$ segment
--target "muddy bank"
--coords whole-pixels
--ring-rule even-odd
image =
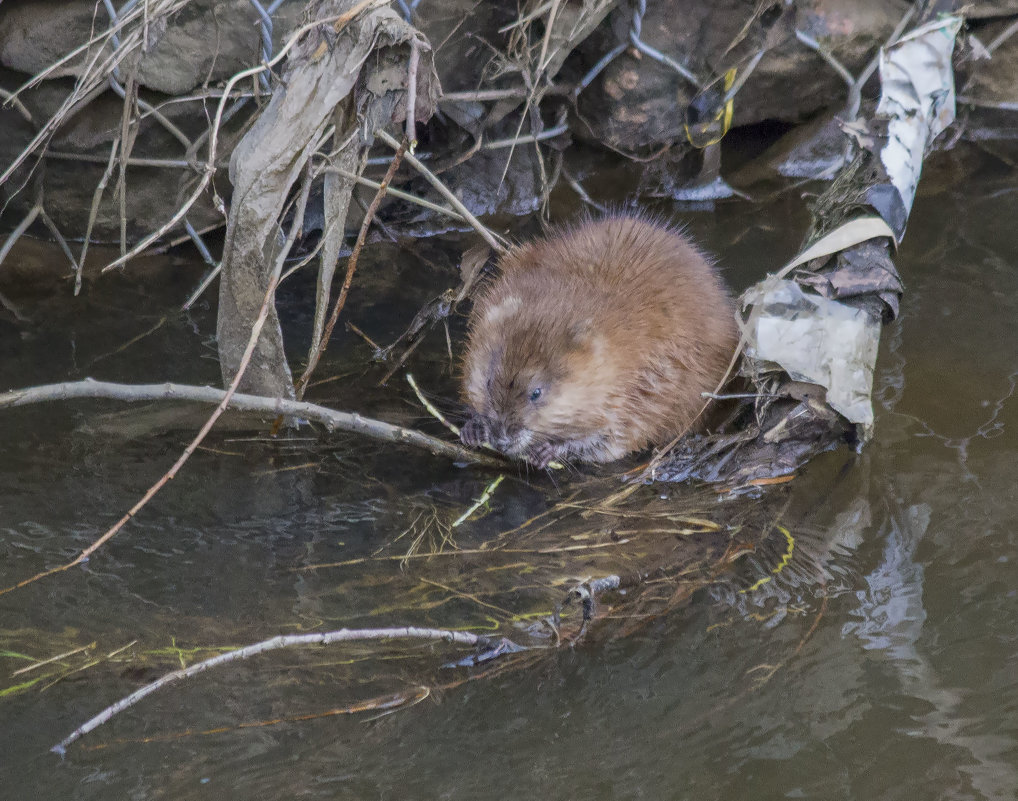
[[[847,88],[834,63],[857,76],[913,5],[866,0],[761,4],[745,0],[618,3],[611,0],[556,5],[554,17],[535,4],[519,13],[502,3],[433,0],[416,4],[407,19],[435,49],[434,66],[444,92],[438,113],[417,127],[422,153],[475,214],[528,214],[540,209],[561,176],[560,157],[581,142],[638,159],[652,158],[649,175],[667,174],[669,184],[680,185],[700,168],[685,129],[690,114],[711,115],[718,83],[733,69],[739,80],[758,53],[762,55],[732,103],[732,128],[767,124],[770,134],[843,108]],[[4,228],[9,232],[41,195],[46,214],[67,239],[133,243],[164,225],[194,184],[206,154],[209,121],[227,78],[273,57],[301,22],[304,3],[276,2],[269,26],[249,1],[166,0],[151,6],[147,17],[109,19],[105,8],[69,1],[45,4],[9,1],[0,10],[0,85],[7,94],[38,78],[0,110],[5,136],[0,144],[0,164],[9,167],[41,131],[45,133],[29,156],[0,186],[5,201]],[[1002,1],[967,7],[970,38],[958,55],[967,110],[965,130],[982,139],[1004,131],[1014,107],[1015,38],[1005,35],[1016,8]],[[226,224],[215,197],[229,200],[233,188],[225,169],[236,141],[270,94],[270,81],[264,75],[244,81],[222,126],[213,181],[188,212],[186,221],[198,231]],[[427,233],[426,212],[394,209],[388,224],[400,233]],[[115,169],[88,225],[96,190],[110,162],[112,147]],[[162,233],[160,242],[186,237],[183,219]],[[95,35],[112,23],[121,25],[115,37]],[[39,219],[29,231],[52,237]],[[113,145],[126,139],[125,153]],[[501,143],[516,138],[515,149]],[[400,183],[415,188],[408,175]]]

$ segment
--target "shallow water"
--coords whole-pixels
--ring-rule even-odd
[[[829,544],[828,579],[775,593],[758,606],[720,591],[699,593],[682,608],[624,637],[593,636],[517,669],[452,687],[391,715],[351,714],[236,728],[257,722],[319,714],[422,679],[421,663],[439,664],[450,652],[427,648],[324,648],[231,664],[155,694],[72,746],[63,761],[46,750],[103,707],[185,662],[280,633],[371,624],[456,626],[478,620],[468,600],[423,608],[412,597],[383,597],[397,568],[300,572],[308,564],[368,556],[405,526],[414,498],[463,507],[491,477],[440,460],[340,437],[316,443],[309,433],[282,442],[224,430],[216,433],[143,513],[85,565],[0,597],[0,649],[43,659],[94,643],[96,660],[134,642],[121,656],[93,664],[65,656],[66,671],[0,698],[0,795],[11,798],[480,798],[918,799],[1014,798],[1018,785],[1017,403],[1011,398],[1018,369],[1017,193],[971,150],[939,155],[929,165],[897,263],[907,288],[900,319],[885,330],[877,377],[875,438],[858,456],[844,451],[816,460],[792,484],[761,499],[727,504],[780,503],[786,526]],[[146,433],[144,424],[130,438],[109,433],[138,425],[136,416],[99,422],[98,414],[124,408],[94,401],[0,412],[0,584],[5,586],[72,558],[126,510],[183,448],[195,425]],[[209,355],[215,315],[206,307],[185,318],[174,313],[172,298],[185,298],[200,269],[144,282],[114,279],[88,287],[84,300],[24,298],[22,307],[34,321],[2,320],[3,388],[91,376],[121,380],[217,381],[218,368]],[[792,194],[765,204],[723,203],[715,213],[677,213],[742,286],[794,251],[806,220],[801,201]],[[380,341],[391,341],[416,306],[450,282],[434,258],[430,267],[407,252],[386,252],[384,277],[394,289],[353,300],[351,318]],[[318,389],[320,400],[414,423],[416,414],[398,380],[389,389],[374,389],[367,348],[344,333],[345,363],[331,363],[322,373],[345,376]],[[540,508],[541,493],[514,479],[485,524],[495,531],[519,524]],[[440,393],[452,385],[442,377],[444,337],[415,365]],[[31,663],[0,653],[0,691],[34,677],[11,674]],[[295,287],[287,302],[295,328],[306,326]],[[120,351],[167,315],[167,323]],[[406,587],[414,586],[415,566],[406,568]]]

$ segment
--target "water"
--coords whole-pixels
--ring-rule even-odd
[[[368,625],[481,626],[484,607],[421,583],[422,577],[450,587],[482,563],[466,558],[425,566],[387,564],[302,572],[301,565],[370,556],[430,503],[463,509],[492,476],[423,456],[339,436],[313,441],[307,431],[283,442],[220,430],[143,513],[85,565],[0,597],[0,649],[41,659],[96,644],[54,670],[11,675],[31,662],[0,654],[1,690],[47,673],[48,679],[0,698],[0,796],[12,798],[421,798],[978,799],[1013,798],[1018,787],[1018,584],[1015,580],[1015,454],[1018,289],[1015,193],[969,150],[932,160],[896,263],[907,286],[901,319],[886,328],[876,379],[876,436],[860,455],[839,452],[814,461],[793,483],[764,497],[710,506],[708,512],[775,510],[803,548],[811,540],[827,575],[771,585],[759,598],[715,588],[621,637],[610,621],[580,643],[474,681],[437,665],[458,653],[445,648],[365,645],[283,652],[218,669],[159,691],[72,746],[63,761],[46,750],[95,712],[158,676],[222,649],[285,633]],[[0,584],[6,585],[70,559],[122,514],[178,455],[196,424],[148,429],[136,416],[97,420],[121,405],[85,401],[2,412]],[[2,320],[4,385],[19,386],[91,375],[122,380],[217,381],[218,368],[208,356],[215,315],[206,307],[185,318],[166,311],[194,285],[194,270],[137,283],[116,278],[89,289],[84,300],[27,297],[32,324]],[[762,204],[726,203],[716,213],[683,215],[697,236],[720,255],[734,283],[744,285],[794,251],[805,217],[797,197]],[[385,341],[451,276],[403,251],[382,257],[392,289],[352,300],[351,319]],[[320,374],[345,376],[318,389],[325,401],[407,423],[416,415],[400,382],[375,390],[359,339],[344,334],[342,356]],[[510,477],[485,522],[462,535],[461,546],[475,545],[539,511],[550,486]],[[371,697],[449,684],[395,714],[325,714]],[[506,590],[496,570],[469,578],[480,599],[498,606],[527,600]],[[452,392],[440,341],[415,366],[436,392]],[[166,316],[167,322],[129,348],[117,350]]]

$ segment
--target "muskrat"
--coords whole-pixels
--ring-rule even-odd
[[[703,393],[713,392],[724,377],[738,341],[734,303],[711,263],[681,232],[665,224],[635,216],[615,215],[579,224],[533,242],[514,247],[500,260],[498,276],[482,290],[472,309],[463,373],[463,395],[473,414],[460,431],[463,443],[474,446],[487,442],[499,450],[543,468],[556,459],[606,463],[652,445],[666,443],[698,422],[706,402]]]

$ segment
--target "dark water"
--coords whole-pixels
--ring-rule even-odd
[[[861,454],[837,453],[814,462],[784,491],[784,521],[832,542],[832,581],[791,591],[777,604],[734,606],[710,592],[627,637],[594,637],[517,669],[445,690],[392,715],[338,715],[245,728],[237,725],[317,714],[421,681],[420,663],[440,663],[450,652],[377,647],[317,649],[234,664],[166,688],[73,745],[63,762],[46,750],[95,712],[164,673],[223,649],[283,633],[384,623],[454,626],[470,618],[457,604],[422,608],[411,595],[387,597],[380,570],[293,572],[300,565],[366,556],[403,529],[414,497],[463,506],[490,477],[397,449],[336,436],[324,444],[307,433],[283,441],[219,431],[144,512],[86,565],[1,597],[0,691],[29,682],[37,673],[12,674],[31,663],[7,652],[43,659],[96,643],[85,656],[66,656],[35,685],[0,696],[0,796],[7,798],[383,798],[1014,799],[1018,781],[1018,609],[1015,466],[1018,287],[1018,205],[1012,183],[970,152],[939,155],[929,166],[897,264],[907,286],[901,319],[886,328],[876,381],[876,436]],[[114,403],[78,402],[0,412],[0,583],[5,586],[72,558],[124,512],[176,457],[196,425],[124,435],[125,417],[102,422],[96,415],[123,410]],[[185,318],[167,310],[195,284],[194,269],[137,283],[118,278],[90,287],[83,300],[28,297],[21,303],[31,322],[0,319],[3,388],[84,377],[216,382],[210,342],[215,317],[206,307]],[[728,267],[733,282],[746,284],[793,253],[805,221],[801,200],[787,195],[773,202],[722,204],[714,214],[679,214]],[[353,300],[352,319],[383,342],[400,332],[408,309],[449,283],[448,263],[394,250],[378,260],[391,290]],[[404,388],[373,389],[366,348],[345,334],[346,362],[327,366],[340,378],[319,388],[319,400],[404,422],[416,421]],[[491,525],[514,525],[531,514],[535,494],[514,482]],[[418,364],[439,392],[450,388],[440,342]]]

